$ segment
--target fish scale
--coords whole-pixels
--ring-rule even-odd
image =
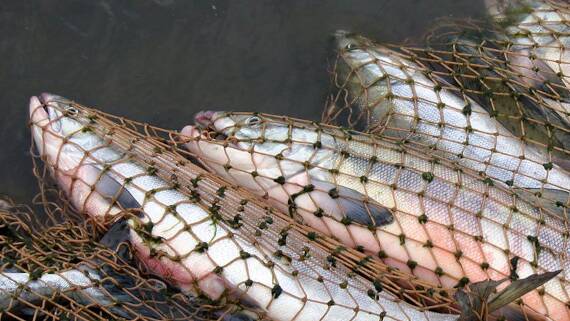
[[[193,126],[186,127],[182,133],[195,139],[187,143],[187,148],[204,162],[205,166],[216,163],[225,164],[233,170],[251,174],[246,165],[252,159],[278,159],[280,172],[265,178],[274,180],[272,188],[293,189],[289,185],[301,189],[308,184],[316,188],[305,199],[295,199],[293,213],[313,227],[335,237],[348,246],[361,247],[369,253],[384,259],[386,263],[425,280],[435,281],[446,287],[458,286],[487,279],[502,279],[511,275],[510,259],[519,257],[515,271],[520,277],[549,270],[553,265],[551,261],[555,257],[561,267],[569,261],[568,223],[565,218],[522,199],[502,184],[488,180],[441,158],[373,136],[300,120],[262,114],[215,112],[202,126],[231,138],[227,141],[212,139]],[[557,320],[570,320],[568,285],[569,271],[564,269],[564,275],[550,282],[555,286],[546,287],[544,292],[536,291],[522,298],[529,309]],[[393,220],[383,225],[365,225],[352,211],[334,213],[335,208],[351,208],[350,197],[358,197],[363,201],[368,200],[393,214]],[[282,133],[290,132],[291,126],[298,131],[319,132],[320,145],[315,136],[299,134],[283,139]],[[290,166],[291,161],[301,165],[308,162],[307,171],[307,180],[299,180],[298,166]],[[278,207],[288,206],[292,199],[269,196],[271,203]],[[220,176],[232,179],[222,167],[211,167]],[[315,215],[315,208],[332,209],[322,217]],[[542,229],[551,230],[547,237],[538,239]],[[368,208],[365,214],[374,216],[378,207]],[[282,134],[274,136],[261,134],[266,132],[277,133],[280,128]],[[233,151],[250,151],[249,155]],[[252,190],[261,195],[265,190]],[[253,117],[255,125],[249,125]],[[281,183],[277,177],[285,178]],[[550,291],[556,288],[564,291]]]
[[[139,204],[130,208],[139,214],[129,219],[131,242],[136,249],[138,257],[148,269],[184,291],[203,294],[213,299],[231,299],[236,297],[263,310],[273,320],[376,320],[380,319],[405,320],[456,320],[458,316],[424,311],[403,301],[387,291],[375,290],[370,281],[360,275],[368,269],[366,263],[349,269],[341,260],[352,261],[351,257],[342,255],[343,250],[339,248],[338,262],[333,265],[330,250],[301,232],[302,228],[270,208],[243,197],[235,190],[209,176],[201,177],[204,171],[191,164],[181,165],[185,162],[165,149],[155,155],[156,146],[148,146],[117,128],[112,131],[98,132],[98,122],[85,116],[69,101],[57,96],[42,97],[45,103],[33,96],[30,106],[30,116],[35,140],[43,154],[47,166],[55,174],[63,190],[72,198],[85,191],[89,195],[72,200],[79,210],[98,219],[118,215],[114,208],[123,206],[121,199],[131,199],[124,204]],[[62,166],[74,173],[61,172]]]

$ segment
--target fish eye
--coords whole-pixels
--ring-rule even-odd
[[[345,49],[348,50],[352,50],[358,48],[356,47],[358,46],[353,43],[349,43],[345,45]]]
[[[261,118],[258,116],[251,116],[246,120],[246,124],[249,126],[255,126],[260,124],[261,122]]]
[[[67,115],[72,116],[76,116],[79,112],[77,108],[70,106],[66,108],[66,111],[65,109]]]

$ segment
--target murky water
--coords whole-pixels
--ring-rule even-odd
[[[422,35],[435,19],[442,16],[477,17],[483,14],[483,1],[461,0],[387,0],[336,1],[274,0],[268,1],[194,0],[67,1],[53,0],[1,0],[0,5],[0,132],[0,193],[14,196],[19,202],[29,202],[36,190],[29,154],[30,137],[26,126],[28,97],[45,91],[59,94],[112,113],[176,130],[191,121],[193,114],[202,109],[254,110],[318,120],[329,87],[327,70],[330,53],[330,36],[335,29],[346,29],[361,32],[380,41],[399,42]]]

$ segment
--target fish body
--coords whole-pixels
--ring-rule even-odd
[[[523,74],[532,75],[533,70],[538,79],[549,85],[548,89],[535,85],[547,93],[543,98],[544,103],[557,113],[559,117],[545,113],[543,119],[562,128],[563,132],[555,133],[556,139],[556,144],[567,150],[570,149],[570,18],[570,6],[566,3],[546,0],[538,1],[521,0],[517,5],[513,5],[504,13],[508,15],[515,15],[509,19],[518,22],[506,26],[505,32],[513,44],[511,48],[514,53],[508,57],[512,69]],[[495,18],[504,25],[505,21],[500,19],[500,15]],[[550,69],[543,66],[544,62]],[[519,13],[513,14],[512,10]]]
[[[443,50],[451,50],[452,58],[430,63],[431,67],[437,68],[444,65],[453,69],[454,77],[449,77],[449,81],[456,82],[459,87],[469,90],[472,98],[488,111],[492,116],[514,135],[534,144],[542,150],[548,149],[553,156],[562,160],[567,154],[570,125],[569,108],[570,92],[560,77],[543,61],[528,53],[528,50],[517,50],[513,47],[505,48],[504,42],[510,43],[510,40],[500,40],[497,32],[486,31],[468,35],[462,34],[449,36],[444,40]]]
[[[181,192],[170,183],[156,175],[156,169],[143,162],[131,158],[127,152],[114,148],[111,143],[94,132],[90,121],[63,98],[44,94],[40,98],[32,97],[30,104],[30,115],[34,139],[46,164],[76,207],[98,219],[111,217],[124,208],[138,209],[142,214],[129,220],[131,242],[137,251],[137,255],[150,271],[162,277],[184,292],[204,294],[211,299],[237,298],[243,302],[263,310],[272,320],[378,320],[385,316],[394,320],[456,320],[458,316],[421,311],[385,292],[380,292],[370,295],[370,282],[358,276],[348,277],[350,271],[341,265],[336,268],[325,268],[329,253],[309,244],[304,236],[294,232],[287,233],[287,246],[278,244],[285,226],[274,223],[263,229],[254,226],[250,234],[229,226],[218,218],[216,204],[207,209],[199,206],[196,199]],[[275,256],[278,250],[290,260],[282,260]],[[253,238],[253,231],[258,231],[264,238]]]
[[[41,297],[48,297],[57,292],[62,292],[72,296],[72,297],[80,302],[98,302],[103,305],[111,305],[110,297],[106,297],[104,291],[96,287],[94,280],[100,280],[96,275],[87,275],[83,272],[78,270],[70,270],[54,274],[45,274],[36,280],[31,280],[29,273],[5,272],[0,272],[0,308],[4,310],[12,309],[23,302],[27,302],[31,303],[41,301]],[[14,300],[15,295],[18,299]]]
[[[551,208],[558,202],[568,205],[570,190],[570,173],[553,163],[547,152],[538,149],[515,136],[476,102],[465,96],[460,98],[455,92],[426,76],[426,70],[397,53],[385,47],[375,44],[363,37],[339,31],[337,35],[337,47],[339,51],[339,61],[337,65],[337,77],[340,87],[346,90],[350,102],[358,109],[355,113],[367,119],[355,128],[403,142],[410,141],[427,148],[432,152],[454,161],[463,166],[519,189],[524,189],[533,193],[540,192],[546,199],[550,198]]]
[[[154,309],[132,296],[137,295],[143,296],[145,289],[135,288],[130,291],[126,290],[128,281],[134,283],[131,279],[127,280],[124,274],[117,273],[112,277],[119,277],[114,282],[120,282],[122,287],[118,288],[113,282],[104,281],[110,277],[109,269],[103,273],[98,270],[83,265],[76,269],[43,274],[38,278],[33,277],[30,273],[20,272],[0,272],[0,308],[13,314],[31,316],[38,313],[37,307],[41,306],[43,301],[54,302],[61,298],[85,306],[95,306],[102,307],[114,315],[129,319],[137,316],[145,318],[157,318],[164,317],[169,311],[171,315],[179,311],[172,311],[172,307],[155,304]],[[160,294],[146,293],[147,298],[154,296],[155,301]],[[155,309],[162,308],[166,314],[161,314]],[[116,302],[121,302],[121,306],[115,306]],[[180,313],[177,317],[184,317]]]
[[[200,127],[186,126],[181,133],[193,138],[186,145],[210,170],[266,198],[275,206],[287,210],[318,230],[338,239],[347,246],[363,250],[381,258],[388,264],[401,270],[412,273],[422,279],[447,287],[459,286],[488,279],[500,279],[562,269],[564,275],[547,283],[543,294],[534,291],[523,297],[523,302],[537,315],[545,315],[555,320],[570,320],[570,313],[565,303],[569,301],[567,280],[570,275],[568,233],[568,219],[549,212],[518,197],[499,183],[493,183],[445,161],[373,136],[315,123],[276,116],[246,113],[205,112],[195,116]],[[352,205],[355,198],[368,204],[365,211]],[[386,219],[386,211],[393,217]]]
[[[444,67],[443,72],[449,74],[449,81],[455,81],[457,85],[475,93],[474,98],[500,122],[515,135],[549,148],[550,152],[563,167],[570,168],[567,159],[570,153],[570,89],[569,85],[570,65],[569,47],[570,43],[570,6],[562,1],[537,0],[516,0],[512,1],[488,0],[486,2],[493,21],[491,26],[480,26],[470,29],[459,22],[452,32],[439,30],[439,35],[430,40],[430,46],[444,52],[443,60],[429,59],[431,66]]]
[[[570,54],[568,50],[570,46],[570,5],[561,1],[539,0],[519,0],[509,1],[485,0],[488,10],[495,21],[503,28],[507,37],[513,41],[512,50],[524,52],[528,56],[533,54],[550,66],[554,73],[560,74],[565,83],[569,84],[568,80],[570,75]]]

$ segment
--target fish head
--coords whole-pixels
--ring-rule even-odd
[[[264,137],[264,128],[268,125],[263,122],[263,117],[256,114],[233,113],[218,111],[202,111],[195,116],[195,126],[187,126],[182,131],[182,135],[197,139],[190,140],[186,145],[205,166],[216,171],[223,176],[229,173],[222,168],[222,165],[229,166],[244,173],[250,173],[254,171],[256,166],[253,162],[254,157],[258,164],[265,163],[267,157],[278,153],[282,145],[278,142],[261,141]]]
[[[278,191],[283,186],[289,188],[280,195],[280,200],[286,203],[288,196],[317,178],[326,181],[332,180],[328,170],[338,157],[338,152],[333,148],[323,148],[334,143],[331,136],[320,133],[317,125],[290,118],[257,113],[217,112],[208,111],[197,114],[195,118],[196,125],[184,127],[181,134],[194,138],[185,145],[208,169],[236,184],[247,187],[256,194],[264,195],[269,191]]]
[[[342,30],[337,30],[334,35],[334,42],[338,56],[335,70],[335,74],[342,84],[346,81],[351,80],[350,76],[354,74],[357,69],[365,64],[372,62],[375,60],[372,54],[366,49],[372,47],[372,41],[360,35]],[[357,90],[351,86],[356,86],[359,84],[353,83],[354,84],[349,83],[349,89]]]
[[[188,126],[182,131],[183,135],[195,137],[201,135],[200,139],[189,142],[187,146],[198,158],[222,161],[239,171],[250,171],[276,172],[276,160],[285,155],[289,160],[301,162],[310,160],[316,152],[320,158],[333,150],[315,150],[314,145],[323,141],[330,143],[331,137],[319,134],[318,125],[290,118],[256,113],[234,112],[219,112],[207,111],[198,113],[195,118],[196,126]],[[298,164],[293,162],[282,167],[280,175],[286,176],[298,171]]]
[[[364,36],[344,30],[337,30],[334,34],[336,48],[338,52],[357,52],[358,49],[372,45],[372,41]]]
[[[56,95],[44,93],[38,96],[32,96],[29,103],[30,123],[33,139],[40,156],[45,159],[48,165],[55,166],[62,170],[68,170],[76,167],[84,156],[85,150],[82,149],[93,140],[93,134],[89,132],[85,117],[71,100]]]
[[[195,123],[202,128],[208,130],[213,134],[213,138],[219,141],[229,139],[230,143],[241,148],[246,149],[252,147],[255,143],[260,141],[265,138],[267,131],[271,131],[271,133],[279,133],[287,132],[286,128],[272,123],[265,117],[257,113],[243,113],[225,112],[205,111],[198,113],[195,117]]]
[[[361,89],[368,88],[377,84],[381,80],[388,80],[393,82],[399,79],[403,82],[407,78],[416,76],[414,71],[420,68],[401,54],[387,46],[377,43],[367,37],[357,34],[344,31],[337,31],[335,34],[335,40],[338,57],[336,69],[337,81],[357,81],[350,78],[358,78]]]
[[[334,85],[337,90],[335,101],[347,104],[332,107],[341,110],[347,106],[351,112],[341,117],[348,117],[352,119],[350,127],[360,130],[368,130],[370,125],[379,124],[383,121],[388,113],[394,108],[393,97],[398,86],[405,86],[410,79],[417,80],[421,76],[416,73],[417,67],[393,50],[387,47],[375,43],[364,36],[344,31],[337,31],[335,35],[335,41],[338,56],[334,68]]]

